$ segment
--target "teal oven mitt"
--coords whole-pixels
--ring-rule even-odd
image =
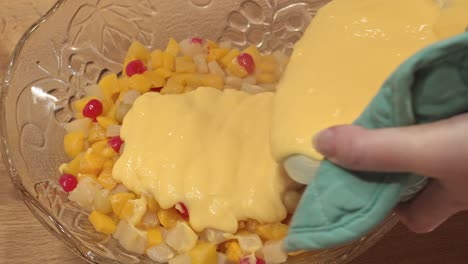
[[[345,170],[327,161],[323,161],[311,183],[307,187],[292,220],[289,233],[284,242],[287,251],[323,249],[342,245],[361,238],[382,222],[399,202],[410,198],[424,186],[425,178],[408,173],[369,173]],[[402,64],[388,79],[376,96],[355,123],[370,129],[404,126],[431,122],[468,112],[468,32],[456,37],[440,42],[421,51]]]

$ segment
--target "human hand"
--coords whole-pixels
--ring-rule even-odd
[[[317,150],[334,163],[345,168],[360,171],[402,172],[410,172],[429,177],[433,179],[429,184],[419,195],[409,202],[401,204],[397,209],[397,213],[404,224],[414,232],[423,233],[432,231],[451,216],[461,211],[468,210],[468,113],[459,116],[428,124],[397,128],[389,128],[373,130],[368,130],[362,127],[350,125],[337,126],[324,130],[314,138],[314,144]]]

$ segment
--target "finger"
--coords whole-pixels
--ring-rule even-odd
[[[348,125],[332,127],[321,132],[314,139],[315,148],[330,160],[335,163],[346,168],[365,171],[404,172],[409,171],[432,177],[441,177],[445,175],[456,174],[464,170],[466,161],[462,161],[461,157],[468,157],[468,141],[464,139],[468,129],[468,114],[459,117],[430,124],[406,127],[370,130],[357,126]],[[447,172],[447,166],[453,171]]]
[[[402,204],[398,207],[397,212],[401,221],[412,231],[418,233],[424,233],[431,232],[451,216],[460,211],[450,197],[450,192],[445,189],[438,181],[432,181],[423,192],[410,202]]]

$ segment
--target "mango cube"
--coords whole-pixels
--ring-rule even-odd
[[[163,227],[167,228],[168,229],[175,227],[178,222],[183,221],[183,218],[181,217],[179,212],[174,208],[169,208],[171,209],[162,209],[158,210],[157,214],[159,221]]]
[[[173,72],[175,69],[175,56],[170,53],[166,52],[164,52],[163,55],[163,68],[169,71]]]
[[[207,61],[209,62],[214,61],[218,61],[222,59],[225,55],[229,53],[229,49],[223,48],[212,48],[214,49],[210,49],[208,54],[207,57]]]
[[[195,264],[217,264],[218,259],[217,254],[216,247],[214,244],[203,242],[199,242],[188,254],[190,255],[192,262],[190,263]]]
[[[98,178],[97,179],[97,180],[105,189],[110,190],[114,189],[117,184],[117,183],[112,176],[112,169],[104,168],[103,169],[101,173],[100,173]]]
[[[243,256],[242,251],[238,242],[236,241],[231,241],[226,243],[226,255],[229,261],[236,263],[239,263],[240,259]]]
[[[101,172],[105,159],[100,155],[88,150],[83,156],[80,161],[80,164],[79,173],[84,174],[88,174],[97,175]]]
[[[264,240],[282,240],[287,235],[288,231],[288,225],[287,225],[280,223],[277,223],[273,224],[266,224],[257,226],[255,232],[257,234]]]
[[[97,123],[93,123],[90,127],[90,129],[88,137],[88,141],[92,144],[96,142],[101,141],[107,139],[106,132],[106,130]]]
[[[159,68],[154,71],[154,72],[161,76],[165,79],[166,79],[172,76],[173,73],[171,71],[164,68]]]
[[[231,49],[226,55],[222,57],[221,61],[222,65],[226,68],[240,55],[240,51],[237,49]]]
[[[204,74],[199,76],[203,86],[207,86],[215,88],[222,89],[224,86],[224,81],[223,77],[215,74]]]
[[[112,218],[104,214],[97,211],[93,211],[89,216],[88,218],[91,223],[95,229],[97,231],[106,234],[112,234],[114,233],[116,229],[116,225]]]
[[[166,81],[164,76],[154,71],[146,71],[143,75],[149,80],[151,81],[151,87],[153,88],[162,87],[165,85]]]

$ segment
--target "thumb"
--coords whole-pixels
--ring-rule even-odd
[[[317,134],[313,141],[316,149],[331,161],[345,168],[363,171],[399,172],[412,172],[422,175],[438,178],[448,175],[458,174],[466,169],[466,165],[460,157],[468,157],[468,142],[465,138],[468,130],[468,115],[462,115],[457,117],[424,125],[420,125],[405,127],[369,130],[359,126],[350,125],[336,126],[325,130]]]

